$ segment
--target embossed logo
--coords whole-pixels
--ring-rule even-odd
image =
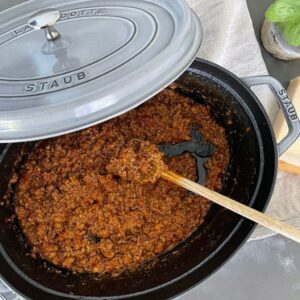
[[[104,8],[86,8],[84,9],[74,10],[70,11],[62,12],[60,18],[58,22],[61,21],[78,18],[86,17],[101,16],[108,15],[108,9]],[[26,24],[26,25],[20,27],[16,29],[12,32],[13,37],[18,36],[25,33],[30,31],[33,30],[30,26]]]
[[[298,120],[297,114],[294,106],[287,94],[286,90],[283,89],[278,92],[278,93],[281,99],[281,101],[284,105],[286,108],[287,113],[288,111],[289,116],[292,121]]]
[[[44,81],[40,81],[26,84],[25,87],[24,92],[29,93],[37,92],[50,91],[57,89],[61,89],[70,86],[74,85],[82,81],[86,78],[86,73],[84,72],[78,72],[78,73],[71,75],[65,76],[50,80]]]
[[[32,30],[32,28],[28,25],[26,25],[13,31],[13,35],[16,36],[18,36]]]
[[[71,10],[73,11],[63,12],[62,11],[61,16],[59,20],[66,20],[71,19],[84,17],[101,16],[106,15],[108,14],[108,10],[105,8],[89,8],[90,9]]]

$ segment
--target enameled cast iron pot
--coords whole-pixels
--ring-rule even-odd
[[[11,214],[11,208],[0,208],[0,276],[16,291],[27,298],[40,300],[55,299],[165,299],[183,292],[202,281],[223,265],[245,241],[255,227],[254,223],[226,210],[214,205],[210,211],[204,224],[186,241],[170,252],[162,256],[158,260],[133,274],[114,279],[106,278],[100,280],[90,275],[76,275],[65,271],[55,272],[53,267],[39,260],[35,260],[28,255],[23,243],[16,231],[17,226],[11,226],[6,220]],[[226,129],[231,151],[231,163],[224,184],[223,193],[260,211],[264,210],[272,194],[277,172],[278,157],[293,143],[300,133],[300,125],[294,108],[281,85],[272,77],[255,77],[242,80],[220,67],[209,62],[197,59],[192,65],[177,81],[179,92],[188,95],[198,102],[210,105],[215,117]],[[285,116],[290,129],[289,135],[278,146],[269,120],[259,101],[250,89],[251,85],[268,84],[274,93]],[[14,162],[21,146],[26,148],[29,144],[11,144],[5,148],[1,157],[1,197],[6,190],[10,176],[14,170]]]

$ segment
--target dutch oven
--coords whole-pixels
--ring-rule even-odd
[[[0,62],[0,96],[2,105],[0,115],[5,116],[0,122],[0,137],[2,142],[28,141],[61,134],[87,127],[124,112],[138,105],[178,78],[176,84],[178,93],[191,97],[194,101],[210,106],[215,119],[225,128],[230,147],[231,160],[224,182],[223,193],[260,211],[264,211],[272,194],[277,173],[278,158],[300,135],[300,125],[296,112],[285,90],[277,80],[268,76],[261,76],[241,79],[221,67],[210,62],[194,58],[201,41],[201,27],[194,15],[181,0],[149,1],[126,1],[126,5],[116,1],[68,1],[60,5],[58,0],[41,3],[36,1],[8,11],[0,37],[0,53],[10,50],[20,37],[24,44],[22,59],[33,57],[28,48],[32,47],[42,66],[46,61],[46,71],[38,67],[32,67],[29,60],[24,63],[28,70],[21,70],[19,79],[10,68],[5,79],[2,75],[8,64]],[[126,274],[116,278],[105,277],[100,279],[90,274],[77,274],[56,268],[44,261],[32,258],[26,251],[24,239],[17,225],[7,221],[13,214],[13,204],[0,208],[0,276],[8,285],[25,298],[37,299],[166,299],[182,293],[207,278],[227,261],[247,239],[255,227],[254,223],[216,205],[212,206],[204,222],[191,237],[171,251],[161,256],[153,263],[146,265],[134,273]],[[88,76],[98,68],[98,63],[85,61],[87,68],[68,72],[76,63],[76,50],[64,66],[64,74],[45,79],[45,72],[61,72],[61,60],[68,52],[65,47],[72,43],[72,39],[66,35],[58,47],[54,42],[46,42],[42,47],[38,40],[44,38],[41,31],[34,31],[32,27],[45,28],[47,39],[59,40],[69,30],[82,34],[79,27],[84,27],[86,21],[96,22],[106,20],[100,27],[105,25],[138,32],[143,18],[148,18],[150,28],[159,30],[160,12],[167,30],[172,30],[172,22],[168,23],[167,17],[177,21],[171,40],[164,35],[161,41],[171,43],[174,50],[183,47],[182,52],[167,56],[163,53],[167,63],[160,66],[162,57],[155,61],[160,50],[152,57],[152,66],[144,59],[144,67],[130,72],[131,64],[119,66],[120,77],[116,78],[116,82],[97,87],[97,80],[111,80],[104,76],[94,81]],[[288,136],[277,145],[270,121],[263,107],[250,88],[255,85],[269,85],[286,119],[289,129]],[[5,145],[0,160],[1,175],[0,180],[1,198],[7,189],[9,180],[16,168],[15,162],[21,150],[30,148],[32,143],[12,143]],[[57,10],[42,11],[30,19],[31,26],[21,26],[33,8],[40,9],[50,3],[57,9],[61,9],[60,18],[55,29],[54,24],[58,17]],[[69,104],[71,109],[62,111],[66,115],[63,123],[58,110]],[[64,78],[71,78],[76,85],[62,87]],[[109,94],[109,87],[116,88],[115,84],[119,84],[120,93]],[[16,13],[19,17],[17,26],[10,21]],[[137,77],[149,73],[146,80],[140,82]],[[181,21],[175,18],[178,11],[185,16]],[[95,102],[96,93],[107,96]],[[15,92],[8,88],[3,88],[5,82],[15,88]],[[190,30],[191,38],[180,36]],[[125,43],[138,42],[138,37],[133,37],[131,41]],[[109,57],[103,54],[102,59],[109,63]],[[124,80],[122,71],[130,73]],[[84,106],[81,95],[88,99]],[[130,50],[124,46],[123,50],[125,55]],[[89,47],[98,48],[94,41]],[[92,111],[97,103],[99,111]],[[134,85],[130,82],[133,78],[137,80]],[[173,69],[176,59],[181,59]],[[35,42],[26,44],[33,37]],[[79,46],[78,51],[87,51]],[[49,26],[49,15],[53,22]],[[134,59],[141,64],[137,55]],[[9,47],[4,51],[5,42]],[[86,84],[78,84],[81,79]],[[128,87],[123,86],[128,79]],[[104,110],[106,98],[108,105]],[[7,36],[2,32],[6,28]],[[75,29],[77,21],[80,26]],[[74,112],[79,114],[76,119]]]

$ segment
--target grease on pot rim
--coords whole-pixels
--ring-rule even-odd
[[[98,126],[50,140],[39,142],[22,167],[15,185],[15,210],[23,231],[32,247],[32,255],[44,258],[57,266],[80,272],[106,273],[116,276],[127,270],[133,270],[171,249],[191,235],[203,222],[210,207],[210,202],[164,180],[156,179],[158,169],[167,167],[192,180],[197,181],[196,160],[191,153],[183,153],[177,156],[163,158],[164,163],[153,169],[151,182],[135,182],[122,179],[126,166],[122,166],[116,176],[107,171],[115,171],[114,158],[128,159],[128,153],[124,152],[124,146],[132,140],[143,141],[137,151],[147,162],[162,158],[161,152],[153,148],[153,156],[146,157],[144,146],[174,144],[191,141],[191,129],[196,126],[206,142],[214,145],[214,152],[205,164],[207,171],[207,178],[205,186],[218,191],[222,186],[222,180],[229,162],[229,151],[224,129],[214,121],[208,108],[178,94],[173,90],[167,89],[143,105],[123,115]],[[139,164],[141,172],[138,176],[148,171]],[[133,156],[133,163],[138,163],[138,157]]]

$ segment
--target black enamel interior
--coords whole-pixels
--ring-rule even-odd
[[[164,255],[157,260],[133,274],[128,274],[116,279],[105,278],[100,280],[90,275],[77,275],[64,271],[56,272],[54,268],[41,261],[33,259],[27,255],[24,243],[15,233],[16,229],[9,226],[5,220],[11,213],[9,209],[0,208],[0,273],[3,278],[20,293],[31,299],[61,299],[95,297],[111,297],[151,299],[164,299],[182,292],[205,279],[224,263],[241,245],[253,229],[253,223],[217,206],[213,206],[208,215],[204,224],[185,242],[174,250]],[[272,131],[266,116],[254,95],[240,80],[222,68],[202,60],[196,60],[190,68],[177,82],[179,92],[190,96],[196,101],[210,105],[216,119],[225,127],[230,144],[231,154],[231,162],[226,179],[223,192],[235,199],[251,205],[259,210],[264,210],[273,189],[277,165],[277,156]],[[0,166],[1,172],[0,183],[1,197],[5,192],[19,149],[23,147],[30,147],[30,144],[16,144],[8,147],[8,151],[3,154]]]

